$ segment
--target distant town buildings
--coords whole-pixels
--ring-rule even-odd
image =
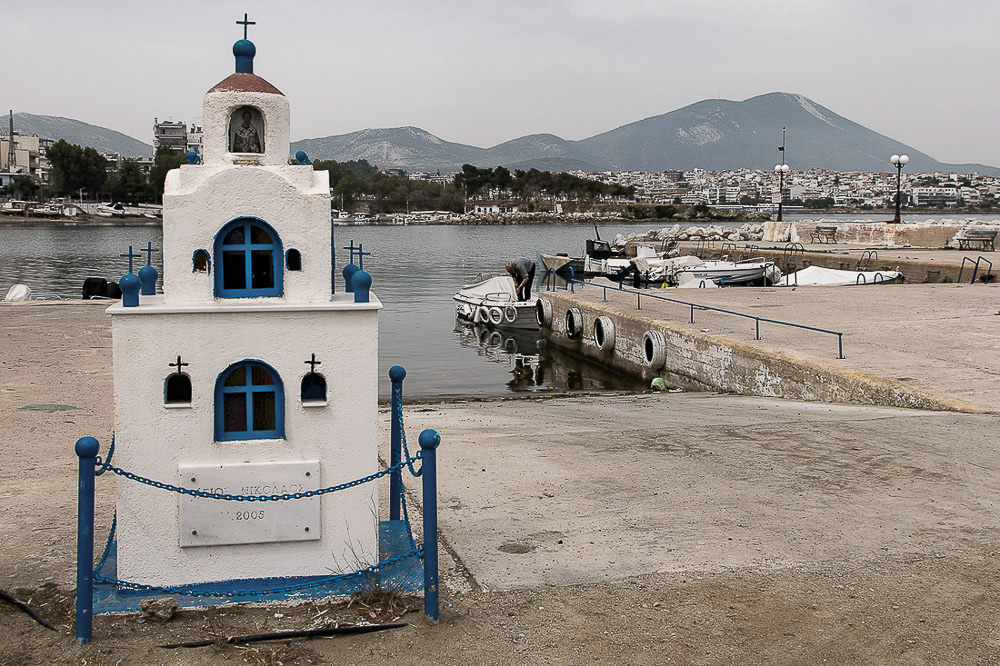
[[[202,138],[203,132],[202,127],[196,124],[189,125],[183,121],[160,121],[154,117],[153,134],[153,145],[154,153],[159,146],[164,145],[169,147],[176,152],[184,154],[189,151],[194,150],[200,157],[202,154]]]
[[[17,176],[28,176],[40,184],[46,184],[49,180],[49,165],[44,153],[48,146],[52,145],[53,141],[36,135],[28,136],[22,136],[15,132],[12,141],[10,136],[0,136],[0,187],[8,185]]]

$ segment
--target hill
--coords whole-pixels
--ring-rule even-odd
[[[414,127],[371,129],[344,135],[298,141],[292,145],[292,152],[303,149],[311,158],[345,160],[365,158],[383,168],[454,171],[467,162],[482,167],[504,166],[514,168],[656,171],[699,168],[718,170],[745,168],[771,169],[780,159],[781,127],[787,128],[786,162],[796,170],[819,168],[835,171],[890,171],[889,155],[904,152],[911,157],[909,172],[946,171],[1000,176],[1000,168],[976,164],[949,164],[938,161],[918,149],[871,130],[795,93],[770,93],[742,101],[706,100],[677,110],[631,123],[580,141],[569,141],[552,134],[527,135],[486,149],[447,141]]]
[[[80,121],[56,116],[40,115],[20,112],[13,115],[15,131],[23,135],[36,135],[55,140],[63,139],[72,144],[94,148],[100,152],[117,153],[126,157],[153,156],[152,146],[119,132]],[[6,135],[8,119],[4,117],[1,131]]]

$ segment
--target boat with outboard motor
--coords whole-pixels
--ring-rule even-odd
[[[528,329],[538,329],[535,313],[535,299],[518,301],[514,281],[510,276],[485,276],[480,274],[472,284],[466,285],[453,296],[456,303],[456,315],[459,319],[498,327]]]
[[[724,257],[718,260],[705,260],[699,265],[685,267],[675,272],[676,282],[681,285],[686,282],[704,280],[714,282],[721,285],[734,285],[758,283],[764,285],[775,284],[781,278],[781,272],[773,261],[757,258],[737,262],[733,262]]]

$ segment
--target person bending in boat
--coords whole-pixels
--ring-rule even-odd
[[[535,263],[531,259],[524,257],[519,257],[506,264],[505,268],[514,280],[516,293],[518,301],[526,301],[530,299],[531,295],[531,288],[533,283],[535,272]]]

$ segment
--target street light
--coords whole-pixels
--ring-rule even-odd
[[[895,216],[892,223],[901,223],[900,212],[900,198],[901,176],[901,170],[908,162],[910,158],[906,155],[898,155],[894,154],[890,157],[890,161],[897,169],[897,187],[895,205]]]
[[[782,216],[783,194],[783,178],[785,174],[789,173],[790,167],[786,164],[776,164],[774,170],[779,176],[779,206],[777,220],[779,222],[783,220]]]

